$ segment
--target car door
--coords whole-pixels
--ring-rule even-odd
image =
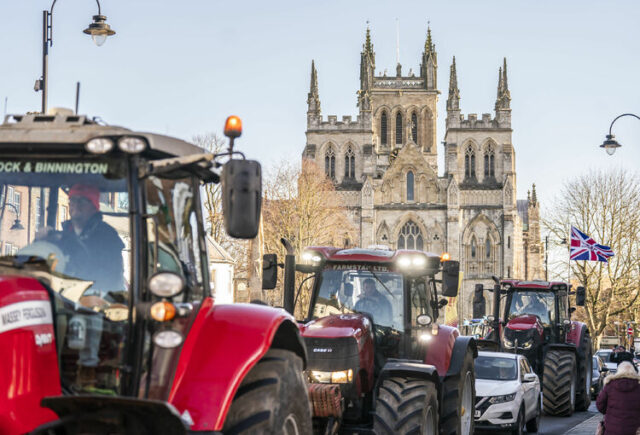
[[[524,379],[525,374],[531,373],[531,369],[525,357],[520,356],[519,359],[520,381],[523,389],[523,402],[524,402],[526,421],[530,420],[535,415],[537,404],[536,386],[537,382],[525,382]]]

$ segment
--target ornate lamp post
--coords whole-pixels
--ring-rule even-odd
[[[35,82],[34,91],[42,91],[42,113],[45,114],[47,109],[48,85],[48,50],[52,43],[52,20],[53,8],[58,0],[54,0],[49,11],[43,10],[43,37],[42,41],[43,45],[42,58],[42,77]],[[87,28],[82,31],[86,34],[91,35],[92,39],[97,46],[101,46],[106,41],[106,37],[116,34],[106,22],[106,16],[102,15],[99,0],[96,0],[98,7],[98,15],[93,15],[93,22]]]
[[[613,155],[618,147],[622,146],[615,140],[615,136],[612,133],[612,129],[613,125],[619,118],[627,116],[631,116],[636,118],[636,119],[640,120],[640,117],[634,114],[630,113],[626,113],[618,116],[613,120],[610,126],[608,135],[606,135],[606,139],[600,147],[605,149],[608,155]]]

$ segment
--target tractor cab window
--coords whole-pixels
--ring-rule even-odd
[[[521,290],[517,290],[512,293],[507,315],[507,319],[511,320],[517,317],[528,315],[536,316],[545,327],[549,327],[555,323],[555,298],[553,293],[545,291]]]
[[[191,178],[177,179],[170,179],[151,176],[146,181],[146,191],[147,235],[149,243],[149,275],[159,272],[173,272],[181,276],[186,284],[184,292],[172,299],[177,302],[195,301],[202,299],[204,295],[202,266],[208,263],[199,245],[200,238],[196,212],[197,202],[197,185],[195,180]]]
[[[568,301],[567,292],[563,290],[558,291],[558,296],[557,301],[558,305],[559,323],[569,319],[568,309],[567,302]]]
[[[3,255],[0,259],[0,273],[27,275],[37,279],[50,290],[54,301],[54,317],[62,386],[72,391],[119,393],[124,343],[128,328],[129,310],[130,220],[126,162],[97,156],[81,159],[46,158],[26,158],[0,161],[0,242]]]
[[[333,314],[361,312],[371,315],[375,325],[399,331],[404,331],[403,276],[379,267],[354,265],[341,265],[330,266],[323,271],[321,285],[313,308],[312,317],[319,318]]]
[[[423,279],[410,280],[411,316],[411,322],[412,328],[418,328],[417,319],[419,315],[427,315],[434,319],[433,310],[431,303],[431,291],[427,282]]]

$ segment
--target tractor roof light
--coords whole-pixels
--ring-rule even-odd
[[[441,262],[450,261],[451,259],[451,257],[449,253],[445,252],[446,253],[442,253],[440,258]]]
[[[103,137],[98,138],[94,138],[88,141],[85,145],[85,149],[89,152],[93,154],[105,154],[109,152],[113,149],[114,145],[113,140]]]
[[[131,136],[125,136],[118,139],[118,148],[122,151],[129,154],[137,154],[143,151],[148,147],[146,141],[139,137]]]
[[[224,129],[224,133],[226,137],[232,138],[236,138],[241,136],[242,132],[242,122],[240,118],[236,116],[232,115],[227,118],[225,124]]]
[[[176,314],[176,308],[171,302],[165,301],[161,301],[153,304],[150,309],[150,317],[159,322],[164,322],[169,321],[175,318]]]
[[[425,268],[427,264],[427,259],[424,255],[420,254],[404,254],[399,256],[397,260],[397,264],[400,269],[407,270],[420,270]]]
[[[316,265],[322,262],[323,258],[323,256],[319,253],[315,251],[311,250],[306,250],[302,252],[301,258],[304,262],[308,264],[312,264]]]

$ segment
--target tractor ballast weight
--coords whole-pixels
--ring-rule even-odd
[[[306,350],[294,318],[283,310],[251,304],[215,305],[211,290],[200,194],[200,184],[225,180],[222,192],[226,227],[236,238],[255,235],[260,211],[260,166],[236,151],[215,155],[175,138],[98,124],[84,115],[10,115],[0,129],[0,232],[4,256],[0,257],[0,348],[13,357],[0,359],[0,433],[12,435],[38,431],[42,433],[94,433],[98,428],[113,433],[186,433],[190,431],[280,432],[292,422],[299,434],[311,431],[311,414],[302,371],[307,361]],[[116,256],[109,256],[110,243],[91,243],[90,232],[83,246],[97,249],[79,256],[70,250],[68,224],[82,226],[78,210],[90,210],[92,222],[117,241]],[[92,260],[92,268],[73,268],[73,262]],[[118,263],[122,265],[117,274],[105,272]],[[24,224],[5,225],[9,218]],[[221,158],[231,159],[223,164],[215,162]],[[118,278],[115,284],[105,279]]]
[[[534,370],[541,378],[544,411],[551,415],[570,415],[575,411],[586,410],[589,406],[592,359],[591,336],[585,323],[571,320],[570,317],[575,308],[570,308],[568,284],[560,282],[503,280],[493,288],[493,314],[489,316],[493,331],[491,339],[478,341],[479,346],[486,348],[495,348],[504,352],[516,352],[527,356]],[[578,287],[576,294],[576,305],[583,305],[585,298],[585,287]],[[501,299],[499,295],[504,295],[504,313],[500,313]]]
[[[478,355],[474,339],[461,336],[455,327],[437,324],[438,310],[446,299],[438,299],[438,288],[446,289],[447,297],[456,296],[459,285],[459,263],[420,251],[395,251],[375,249],[342,249],[330,247],[309,247],[301,253],[299,263],[286,263],[285,272],[284,306],[293,308],[302,287],[293,289],[293,279],[286,279],[289,269],[308,274],[311,284],[309,307],[305,306],[300,328],[306,345],[309,359],[307,368],[314,418],[314,427],[326,433],[374,432],[382,434],[404,433],[412,430],[427,431],[437,428],[441,434],[466,434],[473,431],[473,415],[465,410],[473,409],[475,390],[473,359]],[[378,312],[374,305],[364,306],[368,297],[375,298],[380,308],[388,304],[390,313]],[[333,404],[338,402],[342,404],[338,410]],[[378,289],[373,293],[372,283]]]

